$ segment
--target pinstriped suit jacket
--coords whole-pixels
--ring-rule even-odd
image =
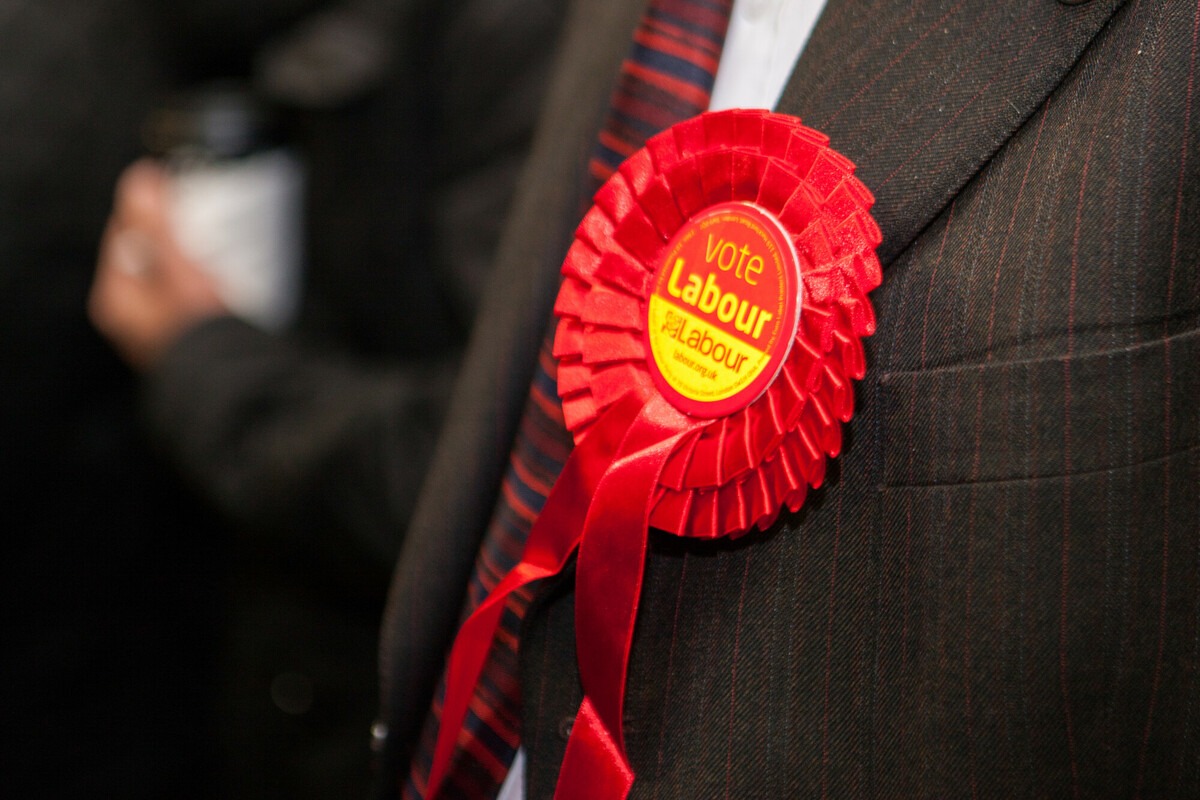
[[[876,195],[885,283],[873,296],[879,321],[843,454],[801,512],[739,542],[692,542],[654,532],[631,664],[625,723],[637,798],[762,797],[1200,797],[1200,5],[1197,0],[981,1],[968,0],[830,0],[778,106],[828,134]],[[384,714],[391,730],[384,771],[401,769],[450,638],[475,543],[490,511],[579,204],[587,153],[641,2],[577,3],[558,75],[440,451],[398,567],[383,633]],[[528,797],[550,797],[565,744],[562,732],[581,699],[574,657],[572,574],[544,586],[522,632],[523,743],[529,753]]]

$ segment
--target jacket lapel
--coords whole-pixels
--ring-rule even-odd
[[[885,266],[894,260],[1050,94],[1123,0],[1098,0],[1072,7],[1053,0],[1023,0],[1007,2],[863,0],[830,0],[783,93],[777,110],[795,115],[831,137],[832,145],[858,164],[858,175],[877,197],[873,212],[885,235],[879,254]]]
[[[467,578],[474,562],[480,537],[495,505],[495,496],[532,375],[534,363],[559,280],[558,268],[582,211],[580,204],[587,178],[586,164],[616,74],[643,6],[642,0],[575,1],[568,16],[562,49],[548,93],[528,167],[522,179],[448,413],[449,422],[434,457],[396,567],[381,629],[381,704],[387,732],[382,759],[393,766],[406,764],[455,630]]]

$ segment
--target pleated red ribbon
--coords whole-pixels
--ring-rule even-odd
[[[874,198],[852,174],[853,164],[829,148],[827,139],[792,117],[761,111],[734,110],[704,114],[662,132],[626,161],[598,193],[562,266],[564,278],[555,309],[560,318],[554,346],[565,419],[577,443],[531,532],[522,559],[464,623],[450,654],[446,698],[426,797],[437,798],[447,774],[473,689],[480,676],[509,594],[528,584],[561,571],[577,548],[576,643],[584,699],[571,732],[555,795],[560,800],[609,800],[626,797],[635,777],[625,754],[621,720],[627,670],[643,576],[649,527],[697,537],[737,536],[769,525],[784,506],[797,511],[810,488],[822,484],[826,459],[841,452],[841,426],[853,412],[852,380],[861,379],[866,368],[860,339],[874,331],[874,315],[866,294],[880,283],[881,271],[874,250],[882,238],[868,211]],[[799,316],[766,385],[723,402],[720,414],[696,414],[697,403],[665,396],[647,335],[647,310],[665,250],[687,226],[721,204],[740,203],[778,223],[789,239],[798,276]]]

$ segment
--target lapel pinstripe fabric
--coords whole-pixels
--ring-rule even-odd
[[[633,798],[709,797],[1194,796],[1200,789],[1196,625],[1200,615],[1200,527],[1194,494],[1179,488],[1200,484],[1198,334],[1200,240],[1196,124],[1188,122],[1196,64],[1195,1],[1071,7],[1049,2],[872,4],[861,14],[831,3],[785,94],[783,108],[826,130],[877,192],[888,271],[876,298],[881,330],[867,344],[871,366],[842,457],[802,512],[739,542],[698,543],[653,534],[629,679],[624,730],[636,774]],[[573,599],[570,576],[547,588],[527,618],[522,654],[529,797],[549,797],[578,695],[573,659]],[[849,43],[863,40],[867,53],[856,67]]]
[[[877,197],[873,213],[885,235],[879,254],[885,265],[895,258],[1036,109],[1124,0],[1096,0],[1080,7],[1067,7],[1053,0],[1031,0],[986,4],[933,0],[899,3],[888,0],[831,0],[782,95],[778,110],[796,115],[823,132],[859,166],[857,174]]]

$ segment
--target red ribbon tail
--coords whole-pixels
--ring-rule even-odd
[[[634,776],[622,750],[599,717],[590,700],[585,697],[575,719],[557,784],[554,797],[576,800],[624,800],[630,791]],[[587,776],[585,780],[579,780],[580,776]]]
[[[457,740],[465,719],[472,694],[482,672],[509,596],[529,583],[561,572],[580,540],[590,502],[598,484],[620,450],[631,421],[635,418],[642,403],[631,397],[614,405],[572,452],[529,535],[521,561],[493,590],[463,624],[452,647],[447,668],[446,691],[426,796],[430,800],[435,799],[449,771]]]
[[[473,688],[479,679],[508,598],[512,592],[533,581],[557,572],[523,561],[502,581],[466,621],[460,630],[449,660],[446,695],[441,714],[441,723],[428,785],[427,798],[435,798],[448,771],[458,735],[466,715]],[[574,549],[575,543],[570,541],[567,554]]]
[[[608,791],[628,779],[620,793],[594,794],[598,797],[624,797],[634,778],[623,749],[622,714],[628,661],[632,643],[644,571],[650,512],[661,472],[679,440],[697,425],[672,409],[661,399],[652,399],[632,423],[616,460],[598,484],[583,530],[576,579],[576,640],[580,675],[585,697],[570,738],[555,795],[560,800],[591,796],[601,785]]]

